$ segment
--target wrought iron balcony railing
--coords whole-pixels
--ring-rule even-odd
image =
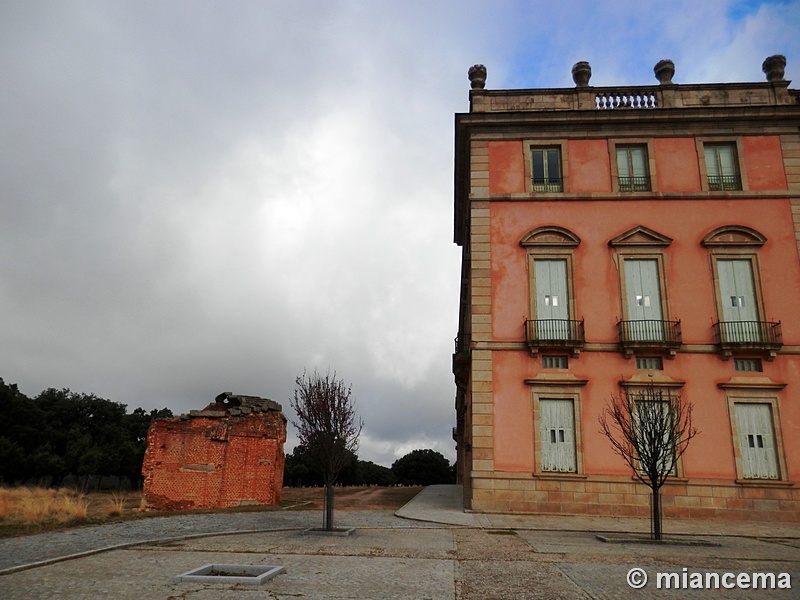
[[[563,192],[563,179],[559,178],[533,178],[533,190],[541,192]]]
[[[726,191],[731,190],[733,191],[742,189],[741,181],[739,175],[717,176],[713,176],[709,175],[707,178],[709,191]]]
[[[649,320],[621,320],[617,324],[620,345],[627,354],[635,348],[666,349],[673,353],[682,345],[681,321]]]
[[[618,180],[619,191],[628,192],[644,192],[651,191],[651,184],[649,176],[638,176],[632,177],[619,177]]]
[[[584,325],[584,320],[548,319],[527,319],[525,323],[525,331],[526,341],[533,354],[537,353],[539,348],[570,348],[574,350],[582,348],[585,342]]]
[[[735,350],[742,349],[776,351],[783,346],[781,322],[745,321],[722,321],[714,324],[713,328],[717,342],[723,350]]]

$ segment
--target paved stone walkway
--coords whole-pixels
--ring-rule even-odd
[[[482,600],[500,599],[709,598],[800,598],[800,525],[761,524],[752,536],[743,528],[706,522],[681,524],[694,531],[671,536],[675,542],[711,542],[715,545],[605,543],[597,539],[595,531],[617,532],[617,539],[642,526],[637,520],[591,520],[466,514],[457,503],[458,490],[446,485],[428,488],[399,512],[405,519],[383,511],[337,511],[338,525],[357,527],[352,537],[303,536],[302,529],[319,526],[320,512],[277,511],[150,518],[118,524],[0,540],[0,597],[4,600],[58,598],[199,600],[267,598],[274,599],[370,599],[374,598]],[[283,565],[287,571],[258,587],[235,584],[174,583],[174,576],[209,563]],[[776,583],[787,579],[792,589],[676,589],[684,576],[688,583],[711,574],[710,583],[728,573],[748,575],[758,572],[775,574]],[[650,579],[643,589],[631,589],[626,579],[635,567]],[[671,589],[657,589],[658,573],[675,573],[672,581]],[[679,523],[667,522],[667,532],[675,531]]]
[[[107,550],[195,537],[281,530],[299,530],[321,526],[321,514],[317,511],[269,511],[261,512],[200,514],[147,518],[107,525],[79,527],[61,531],[11,538],[0,539],[0,575],[29,565],[50,562],[68,557],[94,554]],[[338,511],[334,517],[344,525],[361,528],[368,527],[419,527],[420,523],[398,518],[388,511]],[[425,524],[426,528],[436,524]]]

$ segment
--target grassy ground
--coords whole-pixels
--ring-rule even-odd
[[[140,492],[116,492],[82,493],[66,489],[22,488],[0,488],[0,538],[37,533],[90,524],[101,524],[177,513],[141,511],[142,497]],[[334,505],[336,510],[397,510],[417,494],[422,487],[336,487]],[[203,512],[225,512],[279,510],[322,510],[324,488],[284,488],[280,505],[274,506],[252,506],[213,510]]]

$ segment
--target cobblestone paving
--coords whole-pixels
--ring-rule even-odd
[[[63,531],[12,538],[0,539],[0,573],[8,569],[64,556],[96,551],[111,547],[136,544],[156,540],[232,532],[284,529],[300,529],[321,526],[321,519],[319,511],[264,511],[266,512],[200,514],[149,518],[108,525],[80,527]],[[437,525],[409,521],[397,518],[389,511],[341,511],[336,514],[337,524],[356,527],[433,527]]]
[[[469,528],[400,519],[383,511],[344,511],[337,513],[338,525],[357,528],[349,537],[304,535],[302,529],[319,526],[320,515],[317,511],[192,515],[138,520],[127,523],[0,540],[0,563],[5,567],[45,560],[49,557],[138,542],[143,544],[0,575],[0,596],[3,600],[108,598],[116,600],[303,599],[501,600],[655,598],[800,598],[800,544],[797,539],[710,536],[715,545],[603,543],[592,532]],[[656,589],[657,573],[683,573],[684,567],[688,573],[790,573],[792,589],[722,589]],[[257,587],[235,584],[173,583],[174,576],[209,563],[283,565],[287,572]],[[631,589],[627,583],[628,573],[637,566],[649,577],[644,589]],[[680,539],[709,539],[695,536]]]

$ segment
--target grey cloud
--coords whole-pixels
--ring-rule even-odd
[[[363,458],[388,464],[415,440],[435,445],[453,459],[453,384],[449,361],[457,325],[459,250],[452,243],[453,113],[468,110],[467,67],[481,61],[489,66],[489,86],[547,87],[567,84],[575,42],[574,16],[582,14],[597,27],[584,29],[580,48],[599,70],[633,60],[645,74],[653,65],[615,31],[619,15],[588,2],[531,12],[510,6],[457,2],[173,2],[9,2],[0,7],[0,312],[0,376],[32,395],[50,386],[90,392],[133,406],[189,411],[225,390],[271,397],[288,409],[295,378],[305,368],[334,369],[351,384],[366,424]],[[653,52],[688,44],[666,21],[675,11],[663,10],[651,26]],[[688,31],[702,31],[704,18],[682,15]],[[783,52],[797,61],[797,42]],[[794,25],[774,34],[790,40]],[[736,35],[719,43],[738,49]]]

